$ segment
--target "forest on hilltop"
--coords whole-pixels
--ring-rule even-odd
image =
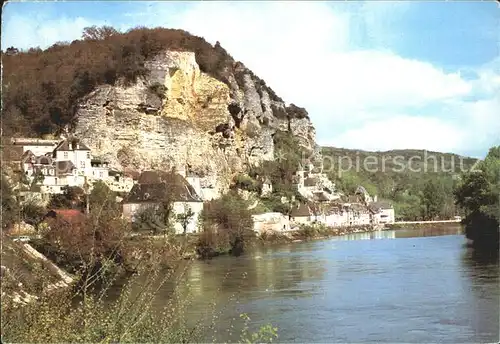
[[[358,185],[364,186],[368,193],[382,199],[389,200],[394,204],[396,217],[401,220],[411,220],[449,218],[461,212],[455,204],[455,198],[453,193],[458,184],[462,172],[471,169],[478,159],[463,157],[450,153],[431,152],[422,150],[394,150],[382,152],[373,152],[330,147],[322,147],[322,153],[324,160],[324,170],[335,183],[339,189],[348,194],[354,193]],[[351,162],[353,167],[348,169]]]
[[[36,136],[58,133],[67,125],[72,124],[79,99],[93,91],[95,87],[101,84],[114,84],[119,80],[126,83],[134,82],[137,77],[145,76],[148,72],[143,63],[164,50],[193,51],[202,71],[227,84],[229,75],[233,75],[238,83],[242,84],[242,72],[249,73],[261,86],[266,87],[272,99],[281,100],[263,81],[254,75],[239,62],[236,62],[217,42],[214,47],[204,39],[182,30],[159,28],[152,29],[141,27],[135,28],[122,33],[111,27],[94,27],[85,28],[81,40],[57,43],[45,50],[36,47],[22,52],[12,46],[2,53],[3,73],[2,112],[3,136],[25,135]]]

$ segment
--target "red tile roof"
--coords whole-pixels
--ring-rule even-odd
[[[48,217],[55,217],[64,219],[64,220],[73,222],[76,221],[80,221],[84,219],[85,214],[78,210],[74,209],[53,209],[45,216]]]

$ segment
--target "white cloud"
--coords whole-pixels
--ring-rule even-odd
[[[23,49],[27,49],[31,47],[39,47],[43,49],[48,47],[59,41],[72,41],[76,39],[80,39],[84,28],[93,25],[100,25],[100,22],[92,21],[82,17],[74,18],[69,18],[63,17],[55,19],[51,19],[45,18],[41,15],[34,17],[25,17],[18,14],[5,19],[2,28],[2,49],[12,46]]]
[[[453,151],[460,143],[462,135],[461,130],[437,118],[406,116],[408,115],[400,115],[383,120],[377,120],[369,121],[358,128],[348,130],[328,143],[334,146],[370,150],[379,150],[383,151],[387,150],[396,149],[415,148],[438,151]]]
[[[460,100],[450,102],[430,117],[419,117],[400,114],[393,114],[384,118],[369,119],[360,126],[347,130],[335,138],[323,140],[322,144],[327,145],[367,150],[378,150],[382,151],[394,149],[424,149],[432,151],[457,152],[468,152],[482,150],[486,152],[491,145],[500,143],[500,123],[499,119],[500,95],[492,99],[473,102],[468,102]],[[454,114],[451,118],[448,114]]]

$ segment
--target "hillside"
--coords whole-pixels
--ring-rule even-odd
[[[81,138],[83,143],[90,147],[94,156],[110,161],[111,167],[124,170],[167,169],[174,167],[188,167],[188,172],[202,177],[202,187],[212,189],[215,195],[227,190],[234,175],[255,164],[274,159],[274,134],[279,131],[285,131],[297,138],[302,146],[311,152],[316,148],[315,131],[306,110],[292,104],[287,104],[262,80],[240,62],[234,60],[218,43],[213,46],[200,37],[194,36],[183,30],[135,28],[123,34],[109,27],[94,28],[84,29],[83,39],[54,45],[46,50],[34,49],[22,52],[9,48],[4,57],[3,129],[6,136],[32,136],[57,135],[67,129]]]
[[[331,147],[322,147],[322,153],[324,161],[324,170],[343,192],[351,193],[356,190],[357,185],[363,185],[369,193],[385,199],[392,200],[395,205],[396,213],[400,218],[410,220],[422,217],[425,185],[430,186],[441,194],[436,199],[441,201],[438,216],[446,217],[453,216],[457,211],[454,203],[453,192],[460,172],[470,170],[477,161],[473,158],[460,156],[456,154],[416,150],[365,151]]]

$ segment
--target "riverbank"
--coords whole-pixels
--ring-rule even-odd
[[[263,245],[266,245],[280,243],[288,243],[301,242],[315,240],[324,240],[333,237],[351,234],[372,232],[383,229],[379,226],[363,225],[365,226],[339,227],[328,227],[321,225],[302,225],[299,229],[290,231],[283,232],[269,231],[261,233],[258,237],[258,241]]]
[[[446,222],[444,221],[442,222],[408,222],[402,223],[386,224],[383,230],[388,230],[411,229],[419,229],[423,228],[436,229],[442,229],[460,227],[462,226],[461,222],[455,221],[450,221]]]

